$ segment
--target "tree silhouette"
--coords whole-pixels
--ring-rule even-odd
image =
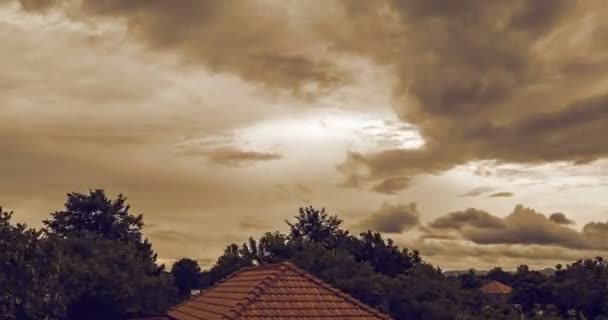
[[[201,270],[199,265],[197,261],[190,259],[186,258],[182,258],[175,263],[172,267],[171,272],[174,278],[175,284],[177,287],[181,298],[185,298],[189,296],[192,290],[200,287],[200,282]]]

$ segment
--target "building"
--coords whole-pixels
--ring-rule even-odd
[[[512,291],[511,287],[501,282],[494,280],[480,287],[480,291],[481,291],[486,294],[491,295],[508,295]]]
[[[176,320],[260,320],[264,319],[301,320],[391,320],[390,317],[360,302],[354,298],[327,284],[290,263],[281,263],[257,267],[245,268],[234,273],[210,288],[174,307],[168,311],[167,319]]]
[[[488,297],[491,302],[506,302],[510,293],[511,293],[512,289],[511,287],[501,282],[494,280],[480,287],[479,290],[483,293],[488,296]]]

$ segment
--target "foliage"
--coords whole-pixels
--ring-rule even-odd
[[[23,224],[11,224],[12,213],[4,212],[0,206],[0,319],[56,319],[62,317],[65,312],[65,305],[61,293],[58,273],[60,260],[58,251],[54,244],[44,241],[40,232],[28,228]]]
[[[74,193],[68,193],[64,210],[51,213],[51,219],[45,220],[44,223],[48,233],[53,234],[65,239],[77,237],[90,233],[98,235],[106,239],[124,241],[128,243],[138,243],[142,242],[143,215],[131,215],[129,212],[130,207],[126,204],[126,198],[121,194],[114,200],[108,199],[103,190],[90,190],[88,194]]]
[[[151,245],[143,235],[143,216],[131,214],[125,196],[119,195],[117,199],[109,199],[102,190],[92,190],[86,194],[70,193],[64,210],[52,213],[42,230],[30,229],[26,225],[11,223],[12,214],[0,209],[0,319],[30,320],[119,319],[161,315],[168,308],[187,296],[192,289],[209,287],[240,268],[289,260],[327,282],[368,304],[386,312],[396,319],[457,319],[466,320],[489,319],[608,319],[608,262],[602,258],[582,259],[567,265],[557,265],[555,274],[548,275],[521,265],[514,274],[495,267],[482,277],[472,271],[457,277],[446,277],[441,270],[424,261],[417,251],[399,247],[390,239],[386,239],[379,233],[368,231],[356,236],[341,228],[342,222],[338,217],[312,207],[301,208],[292,222],[288,222],[289,233],[269,232],[258,239],[250,238],[246,243],[229,245],[211,269],[202,272],[196,261],[186,258],[179,260],[168,273],[157,262]],[[477,288],[492,279],[512,286],[513,291],[507,299],[494,299],[483,295]]]
[[[169,275],[157,272],[156,268],[136,254],[137,250],[135,246],[112,240],[105,239],[93,236],[75,238],[59,240],[64,251],[64,262],[61,278],[63,289],[69,302],[67,311],[68,319],[125,319],[132,316],[150,316],[162,314],[167,308],[177,301],[177,290],[173,285],[173,279]]]
[[[342,221],[335,216],[331,216],[324,211],[310,207],[300,209],[294,223],[287,223],[291,231],[286,235],[278,232],[267,233],[258,240],[250,238],[248,242],[241,245],[231,244],[205,277],[205,286],[210,285],[243,266],[249,266],[290,260],[304,269],[366,303],[393,315],[397,319],[451,319],[455,314],[468,312],[468,307],[480,304],[464,300],[475,298],[461,289],[457,285],[446,280],[439,269],[423,262],[418,252],[399,248],[389,239],[384,239],[379,233],[365,232],[356,237],[341,228]]]
[[[183,258],[179,260],[172,266],[171,273],[173,276],[175,284],[178,290],[179,294],[181,298],[185,298],[189,296],[192,290],[200,287],[200,280],[201,270],[199,265],[197,261],[187,258]]]
[[[148,241],[143,238],[143,217],[131,215],[125,198],[121,195],[115,200],[109,200],[101,189],[84,194],[72,193],[68,195],[65,210],[53,213],[49,220],[44,221],[45,229],[40,231],[29,229],[23,224],[10,224],[11,213],[1,212],[0,220],[0,319],[126,319],[132,316],[160,315],[177,301],[177,290],[173,283],[173,277],[156,264],[156,257]]]

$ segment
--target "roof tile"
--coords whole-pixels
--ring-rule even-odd
[[[391,318],[345,294],[293,265],[287,262],[243,269],[233,274],[209,289],[171,309],[168,314],[172,319],[179,320],[319,320],[390,320]]]
[[[480,289],[483,293],[490,294],[504,295],[509,294],[512,290],[512,288],[505,284],[501,282],[497,281],[491,281],[480,288]]]

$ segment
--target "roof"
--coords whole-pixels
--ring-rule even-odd
[[[501,282],[497,281],[491,281],[480,288],[480,289],[483,293],[490,294],[505,295],[510,293],[512,289],[511,287]]]
[[[309,274],[288,262],[262,266],[245,268],[234,273],[199,295],[189,299],[168,311],[169,317],[178,320],[257,320],[270,319],[295,320],[391,320],[389,316],[385,315]]]

